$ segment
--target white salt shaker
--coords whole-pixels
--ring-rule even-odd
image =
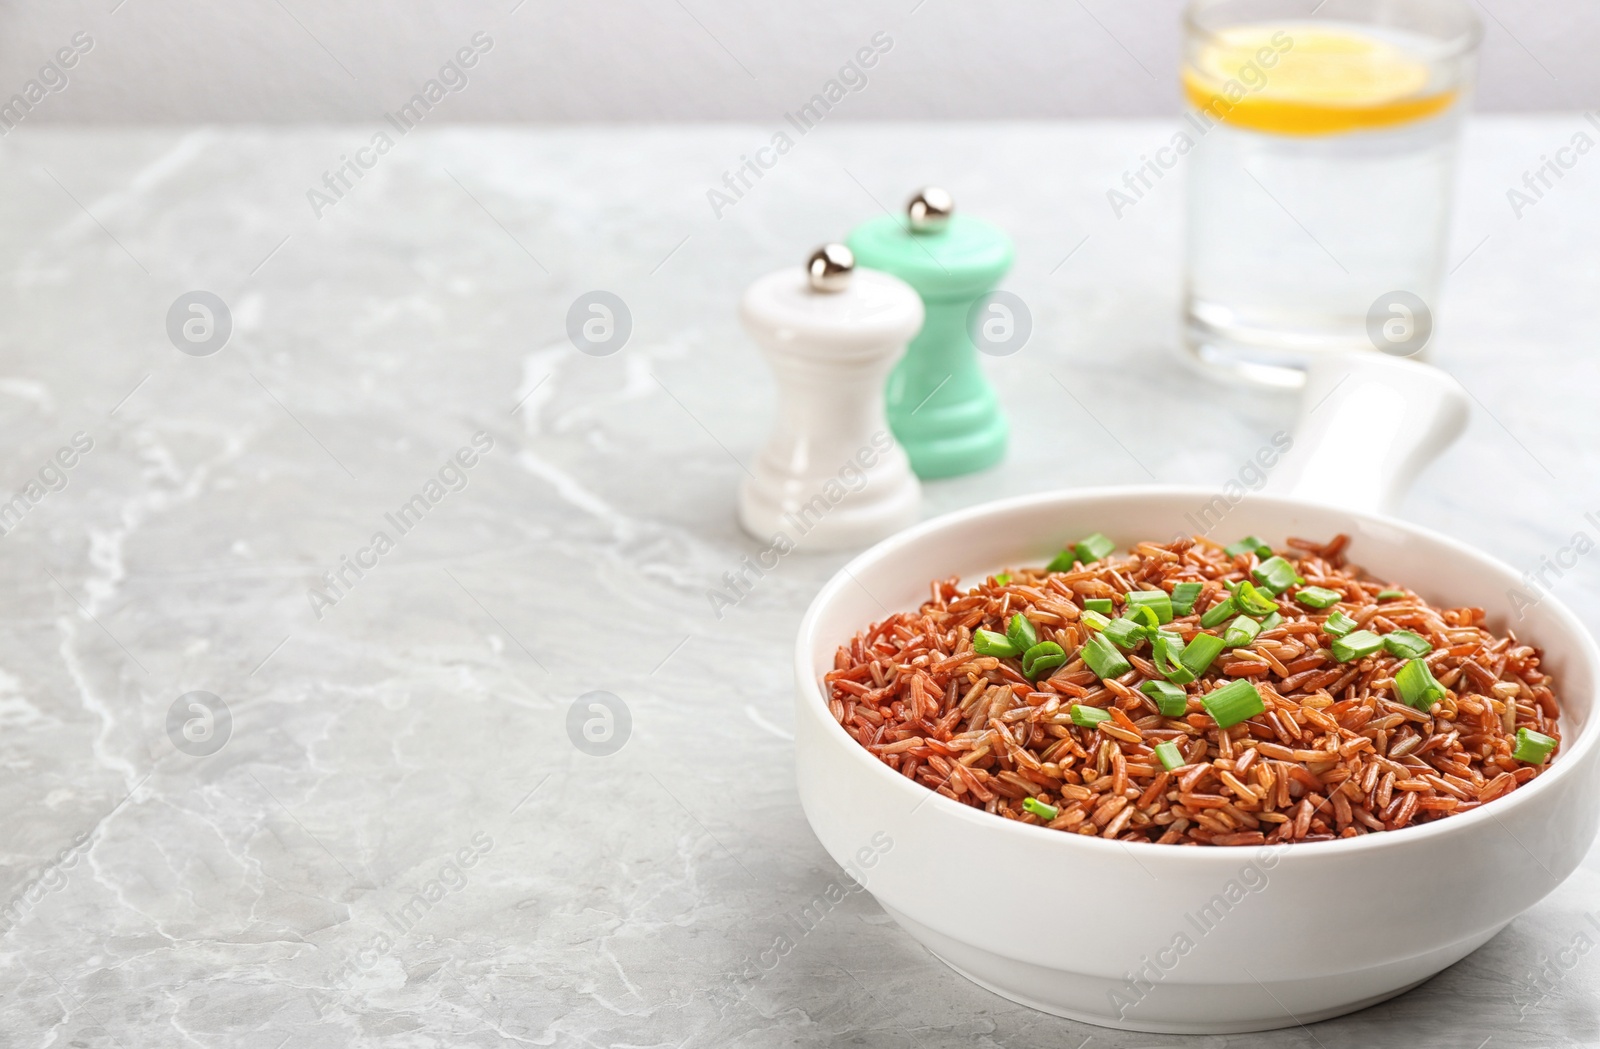
[[[855,268],[852,253],[843,245],[830,243],[813,254],[806,267],[781,270],[755,281],[741,300],[741,320],[776,373],[780,400],[774,431],[740,492],[739,519],[745,532],[780,549],[834,550],[863,547],[916,522],[920,508],[920,487],[904,451],[891,434],[885,412],[885,379],[925,319],[921,299],[907,283],[885,272]]]

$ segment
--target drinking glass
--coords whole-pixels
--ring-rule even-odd
[[[1182,82],[1188,105],[1181,134],[1188,152],[1185,336],[1190,351],[1203,361],[1246,379],[1278,386],[1300,385],[1307,360],[1329,351],[1368,347],[1410,357],[1426,350],[1446,266],[1445,254],[1460,121],[1470,90],[1481,24],[1465,0],[1192,0],[1185,13]]]

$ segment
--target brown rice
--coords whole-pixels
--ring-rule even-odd
[[[1282,620],[1246,646],[1225,649],[1187,691],[1188,709],[1182,717],[1165,717],[1139,684],[1160,679],[1147,647],[1124,655],[1133,669],[1102,681],[1082,660],[1084,599],[1109,597],[1120,614],[1129,590],[1167,590],[1184,581],[1204,583],[1191,613],[1162,626],[1189,641],[1201,630],[1200,616],[1259,564],[1256,552],[1227,557],[1218,543],[1202,538],[1136,545],[1131,552],[1061,572],[1022,568],[962,592],[954,579],[932,583],[932,597],[919,610],[888,616],[841,647],[824,682],[833,716],[862,746],[899,773],[949,798],[1012,819],[1079,834],[1167,844],[1236,845],[1318,841],[1397,829],[1469,811],[1513,791],[1549,766],[1520,763],[1511,756],[1518,727],[1559,738],[1557,703],[1537,649],[1486,630],[1482,608],[1436,609],[1411,592],[1380,602],[1375,595],[1390,589],[1343,562],[1347,536],[1322,545],[1291,538],[1285,556],[1308,585],[1336,590],[1342,599],[1333,609],[1306,609],[1288,591],[1276,599]],[[1447,693],[1425,713],[1399,701],[1393,677],[1405,661],[1383,649],[1347,664],[1336,661],[1323,622],[1336,609],[1375,633],[1409,629],[1434,645],[1424,661]],[[1028,681],[1017,659],[977,655],[971,638],[979,628],[1005,633],[1007,621],[1018,611],[1070,658],[1041,681]],[[1222,730],[1198,699],[1234,677],[1254,683],[1266,707],[1259,715]],[[1076,726],[1068,712],[1073,704],[1103,708],[1111,717],[1090,728]],[[1173,740],[1187,763],[1168,772],[1152,748]],[[1056,816],[1047,822],[1021,804],[1028,799]]]

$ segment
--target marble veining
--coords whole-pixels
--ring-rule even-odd
[[[824,126],[718,217],[705,194],[769,130],[756,126],[418,130],[319,219],[305,199],[332,158],[366,140],[359,128],[19,130],[1,142],[0,493],[17,492],[78,431],[94,446],[0,535],[0,1044],[23,1046],[606,1046],[1135,1047],[1177,1044],[1337,1047],[1573,1046],[1600,1042],[1600,860],[1595,859],[1481,950],[1416,990],[1364,1013],[1276,1034],[1197,1039],[1121,1034],[1032,1013],[966,983],[901,933],[867,894],[848,891],[805,825],[793,790],[790,646],[805,603],[849,555],[791,551],[757,573],[747,567],[761,549],[734,525],[734,492],[768,430],[774,388],[733,311],[742,288],[932,181],[1015,237],[1018,262],[1005,283],[1034,314],[1029,345],[986,366],[1013,422],[1014,448],[997,470],[925,486],[926,514],[1055,486],[1180,480],[1219,487],[1295,413],[1290,398],[1228,387],[1187,369],[1175,354],[1182,185],[1169,179],[1116,219],[1104,194],[1171,132],[1166,122]],[[1505,191],[1582,124],[1576,116],[1482,119],[1469,129],[1436,356],[1479,400],[1469,433],[1420,480],[1402,512],[1532,569],[1590,525],[1597,462],[1594,172],[1580,168],[1518,218]],[[462,481],[319,610],[309,594],[479,432],[493,443]],[[633,330],[620,352],[592,357],[568,340],[568,306],[596,288],[623,298]],[[178,352],[166,316],[180,294],[220,295],[233,321],[228,344],[209,356]],[[1590,623],[1600,622],[1596,564],[1586,557],[1547,582]],[[215,750],[183,735],[197,715],[176,703],[195,691],[216,697],[230,724]],[[1182,410],[1206,439],[1175,441],[1150,415]],[[734,603],[709,600],[730,573],[746,581]],[[1308,900],[1307,932],[1330,915]]]

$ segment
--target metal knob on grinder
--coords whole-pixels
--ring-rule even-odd
[[[910,229],[914,232],[936,232],[943,229],[954,209],[953,199],[949,193],[941,188],[929,186],[920,190],[909,201],[907,207]]]
[[[812,290],[827,293],[839,292],[848,287],[850,276],[855,266],[854,254],[844,244],[829,243],[814,251],[807,262],[808,283]]]

